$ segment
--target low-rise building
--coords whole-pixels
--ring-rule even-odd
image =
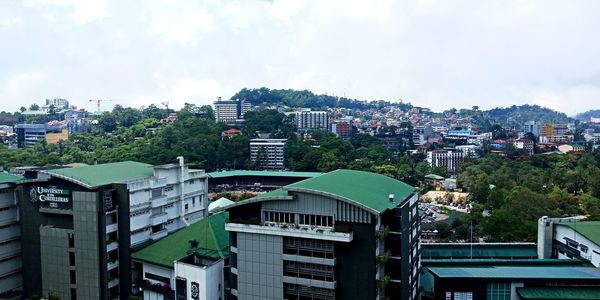
[[[523,151],[526,155],[530,156],[534,154],[534,152],[535,146],[533,141],[529,139],[516,139],[518,140],[513,140],[512,143],[515,147],[516,148]]]
[[[225,299],[226,279],[229,274],[226,269],[229,265],[229,235],[225,228],[225,223],[228,217],[227,211],[210,216],[159,241],[137,251],[131,255],[134,266],[133,272],[137,282],[137,287],[142,289],[143,299],[159,300],[168,299],[195,299],[202,300]]]

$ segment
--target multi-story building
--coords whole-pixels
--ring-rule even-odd
[[[32,147],[40,141],[45,140],[46,136],[47,128],[46,124],[16,124],[15,127],[15,132],[17,136],[17,143],[19,148],[25,148]]]
[[[574,135],[554,135],[550,136],[542,136],[539,138],[539,142],[542,143],[547,143],[564,144],[569,143],[574,141]]]
[[[600,238],[598,234],[600,231],[600,222],[596,221],[582,221],[576,218],[553,218],[543,217],[538,220],[538,257],[541,259],[555,258],[562,259],[579,259],[589,262],[600,269]]]
[[[413,128],[413,143],[416,145],[424,145],[426,144],[429,137],[433,135],[433,131],[431,126],[422,125],[418,125]]]
[[[349,122],[334,122],[331,126],[331,131],[340,137],[345,138],[349,136],[351,131],[351,126]]]
[[[259,167],[263,169],[285,169],[285,150],[287,139],[251,139],[249,143],[250,153],[250,160],[258,164]]]
[[[243,119],[245,113],[251,109],[250,103],[244,100],[239,99],[235,100],[223,100],[219,97],[217,101],[214,102],[214,106],[215,120],[219,122],[231,123],[241,119]]]
[[[512,143],[515,147],[516,148],[522,150],[529,156],[533,155],[535,146],[533,141],[529,139],[516,139],[518,140],[513,140]]]
[[[137,251],[131,255],[134,263],[134,276],[143,282],[139,285],[143,291],[143,299],[161,300],[166,299],[189,299],[208,300],[225,299],[225,289],[226,267],[228,267],[229,251],[229,235],[225,228],[225,222],[229,216],[225,211],[207,217],[192,225],[168,236],[161,240]]]
[[[69,108],[69,101],[65,99],[55,98],[57,99],[46,99],[45,102],[45,106],[43,107],[48,107],[52,106],[56,109],[60,110]]]
[[[298,131],[319,130],[324,130],[328,129],[329,125],[329,119],[328,112],[324,111],[316,111],[304,110],[290,113],[291,116],[293,114],[296,125]]]
[[[539,137],[540,135],[540,129],[541,127],[539,123],[535,121],[527,121],[522,127],[522,134],[524,135],[528,133],[532,133],[535,137]]]
[[[21,246],[21,234],[19,222],[20,219],[15,194],[15,184],[21,178],[0,172],[0,298],[5,299],[20,299],[23,284],[21,271],[22,267]]]
[[[459,165],[464,161],[465,157],[464,152],[455,150],[434,150],[427,152],[427,161],[432,168],[441,167],[445,167],[449,173],[454,174],[458,171]]]
[[[24,296],[56,294],[60,299],[126,299],[131,290],[130,249],[149,241],[158,240],[175,231],[198,221],[207,215],[207,177],[203,170],[189,170],[180,157],[180,164],[156,166],[133,162],[126,162],[41,171],[33,178],[20,182],[17,191],[22,219],[23,268],[24,286]]]
[[[419,299],[420,247],[419,241],[420,229],[417,205],[418,195],[413,187],[385,176],[361,171],[339,170],[289,185],[277,190],[228,206],[229,220],[225,227],[230,234],[230,257],[231,273],[229,283],[232,299],[345,299]]]
[[[555,124],[553,127],[553,134],[551,135],[560,136],[565,135],[570,132],[569,126],[566,124]]]
[[[479,148],[478,146],[474,145],[457,145],[459,146],[455,146],[455,150],[463,152],[465,158],[468,157],[476,157],[478,156],[477,152]]]

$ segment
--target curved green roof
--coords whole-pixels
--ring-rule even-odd
[[[131,161],[123,161],[125,162],[110,163],[102,164],[50,170],[44,172],[52,176],[64,179],[81,185],[88,188],[94,188],[115,183],[119,183],[137,179],[147,178],[154,175],[154,170],[152,165]]]
[[[582,221],[578,222],[561,222],[555,223],[555,225],[566,226],[571,228],[580,234],[584,236],[593,242],[597,245],[600,245],[600,221]]]
[[[18,181],[22,179],[21,177],[15,176],[7,173],[1,172],[0,173],[0,184],[5,183],[13,183]]]
[[[161,266],[168,268],[174,268],[174,262],[183,258],[193,253],[216,260],[229,256],[229,235],[225,228],[225,223],[228,218],[228,212],[224,212],[211,215],[189,226],[169,235],[158,241],[144,248],[137,251],[131,255],[132,259]],[[192,249],[189,242],[196,239],[198,246],[196,249]]]
[[[361,171],[340,169],[335,171],[330,172],[317,177],[308,179],[283,187],[284,190],[322,193],[330,196],[343,198],[360,206],[365,207],[377,213],[381,213],[386,210],[394,208],[407,200],[415,192],[415,188],[405,183],[386,176],[374,173]],[[390,193],[394,195],[394,200],[390,202],[389,197]]]
[[[209,178],[220,178],[240,176],[254,176],[277,177],[293,177],[310,178],[319,176],[324,173],[312,172],[302,172],[280,171],[266,171],[244,170],[233,170],[231,171],[227,171],[213,172],[207,173]]]
[[[522,287],[517,289],[518,294],[524,299],[571,299],[578,299],[582,300],[593,299],[600,299],[600,289],[596,288],[582,287],[528,287],[526,288]]]

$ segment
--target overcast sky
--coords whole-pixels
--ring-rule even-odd
[[[600,107],[600,1],[480,1],[435,1],[431,0],[411,1],[302,1],[298,0],[250,1],[215,1],[30,0],[26,1],[0,1],[0,110],[14,110],[48,98],[68,98],[74,105],[94,109],[87,99],[112,99],[112,103],[137,107],[168,100],[175,109],[186,103],[209,104],[219,95],[226,99],[243,87],[256,87],[308,89],[314,92],[370,100],[380,99],[405,101],[437,110],[477,106],[488,108],[518,104],[537,104],[573,114]]]

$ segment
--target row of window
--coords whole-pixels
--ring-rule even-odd
[[[319,215],[305,214],[298,214],[286,212],[264,211],[264,221],[267,222],[281,223],[292,224],[297,223],[300,225],[316,226],[325,227],[331,227],[335,224],[332,216]],[[298,220],[296,220],[296,216],[298,216]]]

